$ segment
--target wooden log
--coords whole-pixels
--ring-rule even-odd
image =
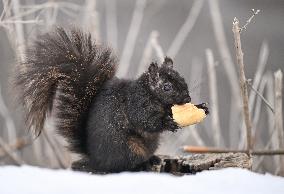
[[[179,157],[159,156],[162,161],[158,164],[150,164],[144,169],[141,170],[144,171],[159,172],[166,173],[170,173],[179,175],[188,174],[194,174],[206,170],[213,170],[225,168],[230,167],[237,167],[242,168],[251,169],[252,163],[250,159],[247,154],[243,153],[225,153],[223,154],[194,154],[186,156]]]
[[[221,153],[223,154],[217,153],[219,154],[193,154],[185,156],[175,157],[157,155],[154,160],[150,160],[146,162],[133,171],[138,172],[142,171],[146,172],[169,173],[176,175],[193,174],[206,170],[213,170],[231,167],[236,167],[240,168],[251,169],[252,165],[252,161],[250,157],[245,153]],[[107,174],[107,172],[101,172],[99,173],[92,171],[92,169],[88,167],[86,161],[81,161],[72,164],[73,170],[83,171],[96,174]]]

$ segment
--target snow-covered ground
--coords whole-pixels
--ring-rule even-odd
[[[197,193],[202,194],[207,193],[211,194],[216,193],[220,194],[224,193],[229,194],[237,193],[260,194],[264,193],[269,194],[284,194],[284,178],[273,176],[268,174],[264,175],[258,174],[242,169],[233,169],[233,168],[214,171],[205,171],[194,175],[190,175],[179,177],[166,174],[144,173],[125,173],[106,175],[90,175],[85,173],[75,172],[68,170],[53,170],[27,166],[20,167],[8,166],[0,167],[0,194],[75,194],[104,193],[124,193],[122,194],[132,193],[136,194],[145,193],[165,194],[170,193]]]

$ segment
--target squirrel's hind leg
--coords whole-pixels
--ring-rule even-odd
[[[136,172],[143,171],[152,171],[150,170],[154,167],[153,166],[161,164],[161,160],[162,162],[161,158],[155,155],[152,156],[146,161],[138,165],[130,171]]]
[[[77,161],[73,162],[71,166],[72,170],[77,171],[89,172],[93,172],[93,169],[91,169],[89,163],[89,159],[85,158],[81,159]]]
[[[89,159],[85,157],[85,158],[79,160],[72,163],[71,168],[72,170],[77,171],[86,172],[92,174],[106,174],[109,172],[102,172],[98,171],[91,167]]]

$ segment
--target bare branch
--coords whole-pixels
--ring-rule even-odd
[[[146,45],[143,52],[142,57],[139,64],[138,68],[137,75],[140,75],[146,68],[147,63],[151,63],[150,62],[153,50],[152,42],[155,37],[159,36],[159,35],[158,31],[152,31],[150,34],[150,35],[146,43]]]
[[[185,22],[177,34],[167,52],[167,55],[173,58],[176,56],[186,39],[186,38],[192,29],[195,24],[200,12],[202,7],[203,7],[204,0],[195,0],[187,18]]]
[[[115,50],[119,49],[118,48],[118,44],[117,35],[118,31],[117,22],[116,3],[116,0],[107,0],[105,1],[106,17],[106,26],[107,30],[106,31],[107,35],[107,39],[109,43],[111,43],[112,48]]]
[[[146,65],[151,62],[150,59],[152,55],[154,49],[155,52],[157,57],[158,57],[159,62],[162,63],[165,57],[164,52],[158,41],[159,33],[159,32],[155,30],[153,31],[152,31],[149,37],[145,47],[144,50],[140,63],[138,67],[137,75],[139,75],[146,69]]]
[[[54,4],[53,8],[51,8],[45,11],[46,19],[46,23],[45,27],[48,28],[52,27],[56,22],[56,21],[58,14],[59,9],[58,4]]]
[[[139,32],[142,22],[144,13],[144,9],[146,6],[146,0],[136,0],[136,4],[135,8],[131,22],[130,26],[125,43],[121,57],[120,63],[120,67],[119,67],[117,72],[117,76],[122,77],[126,75],[130,65],[130,61],[133,54],[134,48],[136,42],[137,36]]]
[[[67,163],[68,163],[65,159],[59,152],[57,148],[56,144],[52,138],[46,131],[47,130],[43,130],[43,135],[46,140],[50,146],[54,153],[58,161],[60,166],[63,168],[67,168],[68,167]]]
[[[97,0],[86,0],[85,3],[83,19],[83,25],[87,30],[87,31],[91,32],[91,33],[95,39],[95,40],[100,41],[100,33],[99,18],[99,14],[98,14],[96,6],[97,6]]]
[[[0,24],[0,25],[7,24],[25,24],[40,23],[44,21],[40,20],[3,20],[5,21],[1,21]]]
[[[28,139],[30,138],[24,137],[20,138],[18,138],[15,142],[8,145],[10,148],[11,153],[12,151],[16,151],[21,149],[27,146],[32,144],[34,142]],[[0,149],[0,158],[6,156],[7,153],[2,149]]]
[[[275,128],[278,133],[279,143],[279,149],[284,148],[284,137],[283,124],[282,101],[282,93],[283,75],[280,69],[274,73],[275,83]],[[284,158],[282,157],[280,157],[280,172],[278,172],[282,175],[284,175]]]
[[[248,97],[247,84],[245,75],[243,58],[243,54],[241,46],[241,43],[239,27],[239,22],[237,18],[234,18],[233,25],[233,29],[235,46],[237,63],[239,66],[239,71],[240,75],[239,75],[241,91],[243,102],[243,112],[245,120],[247,136],[247,150],[249,153],[251,149],[252,151],[251,134],[252,125],[251,123],[251,119],[248,102]]]
[[[223,137],[220,127],[219,115],[218,102],[218,95],[217,82],[215,69],[215,65],[213,53],[211,49],[206,49],[207,67],[208,73],[208,77],[210,96],[211,103],[210,103],[212,111],[211,109],[212,128],[213,136],[215,140],[215,145],[218,146],[224,146]]]
[[[165,55],[163,50],[160,44],[159,45],[158,37],[160,36],[155,36],[157,37],[153,38],[151,43],[153,48],[154,48],[156,55],[157,56],[160,63],[162,63],[164,61]]]
[[[258,87],[261,81],[263,73],[267,64],[269,53],[269,48],[267,42],[263,41],[262,45],[261,45],[258,62],[257,66],[257,70],[254,77],[252,85],[252,88],[258,89]],[[252,110],[255,99],[255,95],[257,95],[253,92],[250,92],[249,99],[249,106]]]
[[[11,1],[2,1],[3,3],[3,10],[0,17],[0,21],[3,21],[5,16],[6,14],[7,16],[7,11],[10,12],[11,6]]]
[[[55,6],[62,7],[64,7],[70,9],[74,11],[77,11],[82,10],[82,6],[75,3],[69,2],[59,2],[49,1],[41,4],[37,4],[23,5],[20,7],[23,9],[36,9],[51,8]]]
[[[8,108],[5,103],[2,94],[2,90],[0,85],[0,114],[4,119],[5,124],[8,138],[7,137],[8,143],[11,143],[17,136],[16,132],[16,128],[12,117],[11,116],[9,111]]]
[[[15,23],[16,42],[15,41],[16,46],[16,50],[20,61],[23,61],[25,57],[24,54],[26,49],[25,46],[24,28],[23,24],[21,23]],[[17,15],[15,14],[20,13],[20,4],[19,0],[14,0],[12,3],[12,7],[14,15]],[[21,20],[21,17],[19,17],[19,20]]]
[[[22,18],[30,15],[41,10],[46,9],[59,9],[63,12],[70,16],[70,15],[75,16],[74,14],[71,14],[71,12],[82,10],[82,6],[78,5],[74,3],[68,2],[56,2],[51,1],[44,3],[40,4],[22,5],[21,6],[21,10],[24,10],[15,15],[8,17],[6,17],[6,20],[18,20]],[[0,20],[1,22],[1,18]],[[56,16],[56,13],[55,14]]]
[[[194,83],[195,80],[200,80],[201,77],[203,77],[202,74],[203,70],[203,65],[200,60],[199,58],[193,58],[190,73],[190,83]],[[186,129],[184,130],[187,135],[188,138],[189,136],[189,141],[191,140],[196,142],[197,145],[201,146],[205,146],[206,144],[199,133],[198,126],[195,125],[187,127],[190,129]],[[197,86],[196,88],[195,86],[195,92],[191,94],[192,99],[197,98],[195,99],[200,99],[200,92],[201,88]],[[192,93],[192,90],[191,91]]]
[[[0,146],[1,146],[3,151],[18,165],[20,165],[24,164],[24,161],[19,158],[18,156],[14,155],[12,150],[10,148],[4,141],[1,136],[0,138]]]
[[[238,80],[235,68],[234,63],[231,56],[228,44],[226,40],[225,32],[224,28],[221,14],[219,6],[219,0],[210,0],[209,2],[208,0],[210,10],[214,33],[217,43],[218,48],[222,59],[225,70],[229,80],[231,86],[233,99],[235,105],[237,103],[238,107],[240,107],[239,91]]]

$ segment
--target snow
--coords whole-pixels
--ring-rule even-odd
[[[195,175],[175,176],[167,174],[147,173],[124,173],[105,175],[91,175],[86,173],[76,172],[69,170],[54,170],[28,166],[17,167],[13,166],[0,167],[0,194],[7,194],[62,194],[117,193],[127,194],[128,193],[134,194],[147,193],[163,194],[172,193],[194,193],[201,194],[208,193],[212,194],[216,193],[221,194],[225,193],[236,194],[244,193],[253,194],[253,193],[262,194],[266,193],[269,194],[284,194],[284,178],[266,174],[264,175],[251,172],[247,170],[230,168],[221,170],[211,171],[204,171]]]

